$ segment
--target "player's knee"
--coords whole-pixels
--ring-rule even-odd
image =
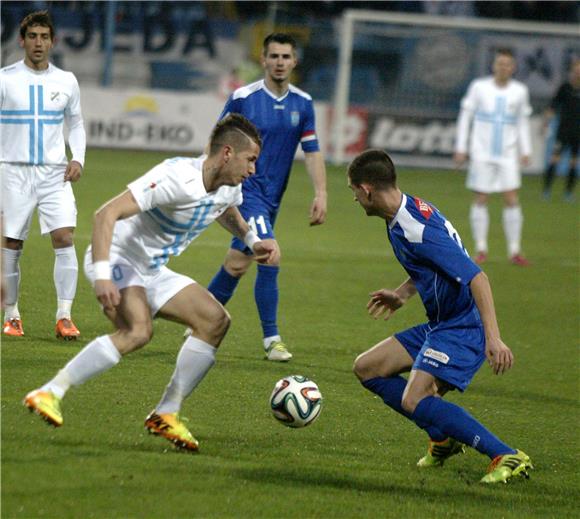
[[[128,332],[128,337],[133,350],[139,349],[141,348],[150,342],[153,336],[153,328],[152,323],[144,323],[135,327]]]
[[[236,278],[241,278],[247,271],[250,265],[240,262],[226,262],[224,265],[225,270],[232,276]]]
[[[404,393],[401,403],[402,408],[408,413],[411,414],[414,412],[419,402],[419,400],[413,394],[409,393]]]
[[[4,247],[11,250],[22,250],[24,242],[21,240],[5,237],[4,242]]]
[[[366,353],[361,353],[355,360],[353,364],[353,371],[356,377],[361,381],[367,380],[373,378],[376,367],[370,362]]]
[[[230,315],[223,306],[216,304],[205,312],[203,316],[196,318],[195,321],[190,323],[190,327],[192,330],[192,335],[201,339],[216,347],[218,347],[229,328],[231,321]]]

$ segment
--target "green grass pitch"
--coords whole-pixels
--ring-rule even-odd
[[[317,518],[391,517],[396,518],[577,518],[579,497],[578,375],[579,257],[578,205],[540,201],[540,179],[525,177],[521,198],[525,216],[524,249],[534,266],[524,270],[506,262],[499,199],[491,203],[490,260],[485,269],[491,279],[503,339],[515,352],[516,364],[509,374],[496,378],[486,364],[463,395],[449,395],[509,443],[528,452],[536,467],[529,479],[489,488],[477,484],[489,461],[472,450],[434,471],[421,471],[414,465],[427,448],[425,435],[360,386],[350,371],[354,357],[386,336],[425,319],[418,297],[386,323],[369,319],[365,307],[370,290],[398,286],[405,276],[390,250],[381,219],[366,217],[347,190],[344,168],[329,167],[329,211],[327,224],[312,229],[307,225],[312,188],[301,164],[296,165],[276,227],[282,250],[280,329],[296,358],[286,366],[263,361],[260,328],[252,296],[254,272],[246,276],[228,307],[234,322],[219,352],[217,364],[181,410],[202,447],[198,456],[174,451],[167,441],[146,434],[142,421],[158,400],[172,372],[183,329],[175,324],[156,322],[154,341],[102,376],[70,391],[64,402],[65,425],[59,429],[50,428],[21,406],[24,395],[50,378],[89,340],[110,330],[82,273],[73,312],[83,338],[76,343],[59,343],[53,337],[55,300],[52,277],[53,255],[48,238],[40,238],[36,222],[22,258],[21,308],[27,337],[2,340],[2,518],[172,518],[201,517],[271,518],[286,517]],[[79,211],[76,245],[80,263],[90,238],[91,216],[95,209],[168,154],[90,150],[84,177],[75,187]],[[270,393],[278,378],[294,373],[308,376],[318,383],[325,400],[319,421],[304,430],[291,430],[274,421],[267,406]],[[399,170],[401,189],[433,202],[447,215],[471,249],[467,216],[470,199],[461,173]],[[230,240],[226,232],[216,224],[184,254],[169,265],[206,285],[220,264]]]

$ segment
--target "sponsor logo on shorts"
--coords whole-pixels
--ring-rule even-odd
[[[444,364],[448,364],[449,360],[449,356],[446,354],[442,352],[428,348],[423,354],[424,357],[428,357],[436,360]]]

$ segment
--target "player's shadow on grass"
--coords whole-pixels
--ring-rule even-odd
[[[473,481],[466,479],[465,475],[459,477],[458,482],[461,480],[469,486],[463,489],[457,486],[451,495],[447,488],[439,485],[436,478],[429,478],[417,475],[416,485],[405,485],[394,483],[381,482],[374,480],[358,478],[348,469],[343,476],[311,468],[305,470],[303,466],[300,471],[290,468],[267,468],[253,467],[233,470],[240,479],[254,481],[268,485],[279,483],[282,493],[288,486],[299,488],[303,487],[312,488],[318,487],[349,491],[353,491],[386,495],[398,495],[411,499],[416,499],[418,494],[422,495],[427,498],[432,498],[442,503],[456,503],[459,496],[469,500],[473,503],[477,502],[483,507],[489,507],[489,496],[481,491],[484,487],[479,485],[469,488],[477,483],[479,474],[474,475]],[[513,496],[494,494],[494,504],[501,502],[508,503],[513,500]],[[450,473],[446,475],[451,478],[457,478],[457,473]]]

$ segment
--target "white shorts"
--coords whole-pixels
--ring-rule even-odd
[[[4,219],[4,236],[24,241],[28,236],[34,210],[38,208],[39,221],[42,235],[57,229],[69,227],[76,227],[77,219],[77,211],[75,199],[70,182],[65,182],[64,177],[66,166],[43,165],[37,166],[0,163],[0,175],[2,179],[2,204]]]
[[[483,193],[494,193],[512,191],[521,187],[521,179],[520,170],[517,162],[495,162],[471,160],[469,167],[466,182],[466,187],[472,191]]]
[[[112,252],[109,259],[111,267],[111,279],[120,290],[132,286],[139,286],[145,288],[147,300],[151,310],[151,315],[155,316],[160,309],[174,296],[187,286],[196,283],[192,278],[176,273],[164,266],[153,275],[145,275],[139,272],[129,260]],[[84,259],[84,272],[91,285],[94,286],[94,276],[91,247],[88,246]]]

